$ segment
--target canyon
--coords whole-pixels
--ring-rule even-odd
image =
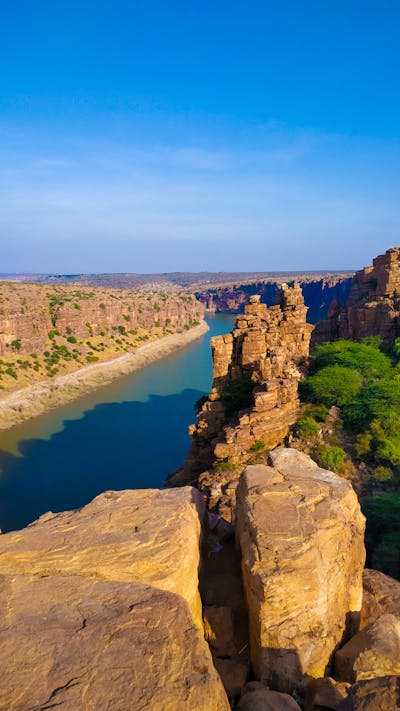
[[[298,386],[306,372],[310,342],[315,342],[301,286],[281,284],[276,304],[268,308],[259,294],[251,294],[231,333],[212,338],[213,382],[209,395],[198,400],[196,423],[191,426],[192,445],[183,467],[169,476],[166,490],[106,491],[80,510],[45,514],[25,529],[0,535],[0,593],[5,613],[1,636],[0,658],[3,671],[0,708],[23,711],[62,705],[66,709],[197,710],[346,711],[399,709],[400,583],[377,571],[365,569],[364,518],[355,492],[349,480],[321,467],[305,453],[288,446],[290,432],[300,413]],[[397,296],[400,279],[399,248],[374,260],[374,265],[354,278],[344,323],[359,323],[359,335],[397,336]],[[331,325],[320,325],[321,338],[329,338]],[[343,337],[356,337],[347,325]]]
[[[125,290],[94,288],[84,288],[5,282],[0,285],[0,431],[78,397],[181,347],[204,334],[207,328],[203,318],[205,309],[192,295],[176,290]]]

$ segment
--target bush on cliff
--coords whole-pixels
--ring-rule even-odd
[[[319,465],[325,469],[333,471],[337,473],[342,473],[344,469],[344,465],[346,458],[346,452],[339,446],[331,447],[324,445],[320,445],[313,451]]]
[[[300,394],[303,401],[330,406],[335,404],[341,408],[341,417],[348,432],[357,435],[354,446],[356,457],[373,465],[394,467],[400,465],[400,367],[398,363],[393,363],[389,356],[378,349],[382,346],[380,339],[366,339],[360,343],[342,340],[318,346],[312,358],[311,369],[312,375],[300,385]],[[391,352],[396,358],[392,347]]]
[[[303,399],[309,400],[329,406],[336,405],[340,407],[353,401],[361,389],[362,383],[362,377],[357,371],[336,365],[328,365],[320,370],[300,384],[300,393]]]

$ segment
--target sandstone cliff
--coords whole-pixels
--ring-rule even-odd
[[[161,336],[186,330],[203,320],[204,308],[192,295],[172,290],[128,290],[31,284],[0,283],[0,389],[7,390],[31,384],[35,380],[51,378],[58,374],[75,370],[85,364],[109,359]]]
[[[314,343],[340,338],[357,339],[372,335],[378,335],[387,341],[392,340],[400,335],[400,247],[389,249],[386,253],[375,258],[372,266],[367,267],[355,274],[347,304],[344,308],[335,301],[330,305],[328,318],[317,324],[313,334]]]
[[[297,284],[292,289],[283,284],[277,305],[269,308],[262,304],[258,296],[252,296],[242,315],[238,315],[233,333],[213,338],[211,342],[213,362],[213,383],[211,393],[199,412],[196,425],[190,428],[192,447],[177,481],[189,481],[211,466],[217,467],[208,478],[207,474],[199,481],[202,489],[213,488],[221,491],[221,487],[229,486],[229,480],[236,479],[232,487],[232,494],[237,482],[240,466],[252,452],[265,448],[273,448],[287,435],[289,428],[296,420],[299,405],[298,392],[298,383],[301,376],[300,367],[307,357],[312,326],[306,323],[306,309],[300,288]],[[231,507],[234,508],[234,498],[228,492],[228,499],[232,498]],[[237,467],[236,478],[230,472]]]

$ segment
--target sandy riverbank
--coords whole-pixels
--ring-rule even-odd
[[[208,326],[204,320],[200,325],[182,333],[176,333],[158,339],[140,347],[131,352],[104,362],[89,365],[71,373],[57,377],[51,380],[41,381],[15,391],[0,395],[0,430],[5,430],[73,400],[84,394],[109,383],[117,378],[139,369],[181,348],[200,337],[208,331]]]

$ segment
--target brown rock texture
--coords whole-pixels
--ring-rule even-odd
[[[129,490],[118,492],[104,492],[80,510],[45,514],[25,529],[0,536],[0,574],[56,574],[85,575],[107,580],[123,582],[135,581],[178,594],[186,601],[198,626],[202,629],[200,596],[198,590],[199,545],[201,526],[204,505],[201,494],[190,486],[174,490]]]
[[[56,514],[48,513],[23,530],[0,536],[0,601],[6,618],[0,633],[0,663],[2,670],[0,709],[28,711],[62,704],[67,711],[99,709],[173,711],[178,708],[203,711],[211,708],[226,711],[229,705],[220,680],[212,664],[210,651],[203,635],[198,579],[200,531],[204,507],[199,491],[187,487],[166,491],[153,490],[106,492],[80,510]]]
[[[348,698],[339,704],[338,711],[397,711],[400,707],[400,676],[388,676],[359,682],[351,687]]]
[[[374,622],[382,615],[386,613],[392,614],[400,619],[400,582],[378,571],[370,569],[365,569],[363,573],[363,598],[361,612],[360,627],[361,629]]]
[[[336,677],[344,681],[353,682],[384,676],[400,675],[400,620],[393,615],[384,614],[353,637],[335,654],[335,663]]]
[[[321,469],[306,455],[295,450],[281,448],[271,453],[272,467],[260,465],[248,466],[242,475],[237,492],[237,537],[242,553],[242,570],[249,612],[251,653],[256,678],[277,690],[290,693],[295,689],[304,688],[306,677],[323,677],[329,667],[331,656],[352,624],[356,624],[362,598],[362,573],[365,557],[363,536],[365,520],[361,513],[357,497],[350,484],[333,473]]]
[[[175,290],[127,290],[33,284],[0,282],[0,390],[13,390],[31,385],[35,381],[50,381],[57,375],[78,370],[89,363],[108,361],[119,355],[132,352],[145,343],[172,334],[182,334],[203,323],[204,306],[195,300],[193,295]]]
[[[193,623],[187,604],[181,596],[139,583],[121,583],[76,575],[10,576],[0,576],[0,602],[3,613],[0,654],[1,671],[0,709],[7,711],[28,711],[60,707],[66,711],[140,711],[175,711],[180,708],[189,711],[228,711],[229,705],[201,633]]]
[[[313,334],[313,343],[334,340],[338,338],[353,339],[357,340],[370,335],[379,335],[386,341],[392,340],[400,335],[400,247],[394,247],[373,260],[373,265],[357,272],[353,278],[352,286],[346,307],[342,307],[334,300],[329,309],[328,318],[317,324]]]
[[[298,366],[307,358],[312,327],[306,323],[306,310],[300,288],[297,284],[292,289],[283,284],[278,305],[268,308],[260,302],[259,296],[252,296],[243,315],[238,316],[232,333],[215,337],[211,341],[213,364],[213,383],[211,393],[199,412],[196,425],[191,428],[192,446],[183,470],[183,480],[189,480],[213,464],[229,460],[230,464],[237,465],[244,461],[253,447],[273,448],[285,437],[291,424],[295,422],[299,408],[298,385],[301,374]],[[238,413],[227,413],[226,402],[234,388],[243,387],[248,389],[248,402],[241,402]]]
[[[28,354],[33,351],[40,352],[44,347],[48,339],[48,332],[55,328],[65,335],[69,327],[76,338],[85,339],[102,331],[122,327],[127,331],[139,327],[150,330],[158,320],[161,327],[182,328],[192,320],[201,320],[205,309],[191,294],[131,290],[60,286],[31,284],[0,283],[0,355],[6,355],[12,352],[12,341],[21,340],[19,354]]]

